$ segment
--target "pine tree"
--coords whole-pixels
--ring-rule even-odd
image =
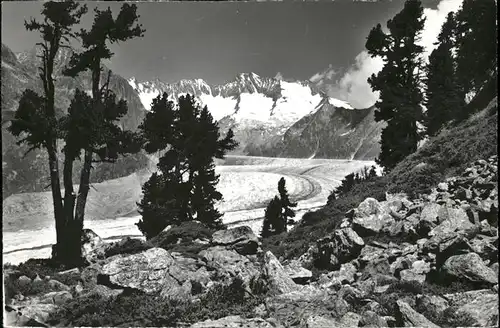
[[[119,154],[134,153],[140,150],[141,141],[138,135],[130,131],[122,131],[116,124],[120,118],[124,116],[128,109],[125,100],[116,101],[116,96],[109,88],[111,71],[108,72],[107,79],[101,86],[102,60],[111,58],[113,54],[109,50],[108,43],[112,44],[121,41],[143,36],[144,31],[137,22],[136,6],[124,4],[115,20],[109,7],[105,12],[96,8],[93,24],[89,31],[82,29],[76,36],[82,41],[82,45],[85,50],[81,53],[73,53],[68,66],[63,73],[73,78],[84,71],[89,70],[92,75],[92,98],[83,92],[77,90],[67,117],[63,119],[61,125],[66,143],[64,150],[65,155],[64,182],[65,189],[64,208],[66,219],[66,247],[55,254],[68,260],[81,257],[80,242],[87,198],[90,188],[90,173],[95,155],[100,159],[96,161],[115,162]],[[80,158],[81,151],[85,152],[81,174],[78,195],[74,194],[72,178],[73,164],[75,159]]]
[[[153,100],[151,111],[146,116],[140,127],[144,138],[146,151],[150,153],[165,151],[158,163],[161,179],[156,176],[151,178],[144,187],[144,197],[138,205],[142,218],[137,225],[143,234],[149,239],[161,232],[166,226],[196,219],[211,228],[218,229],[224,228],[221,219],[221,215],[215,207],[215,202],[222,199],[222,194],[215,189],[220,177],[215,172],[214,157],[223,158],[227,151],[234,149],[237,144],[233,139],[234,135],[230,129],[225,138],[220,138],[218,125],[206,107],[201,108],[190,94],[179,97],[177,105],[168,100],[168,96],[164,93]],[[158,190],[158,193],[149,193],[147,189]]]
[[[497,6],[495,0],[464,0],[461,7],[456,16],[457,30],[457,37],[456,41],[457,47],[457,76],[459,84],[461,88],[461,100],[470,93],[477,94],[488,80],[496,84],[498,79],[497,64]],[[467,117],[470,113],[472,109],[466,106],[460,119]],[[497,92],[495,87],[493,93]]]
[[[368,174],[368,177],[369,179],[374,178],[377,176],[376,169],[376,167],[375,166],[371,166],[371,168]]]
[[[387,125],[382,132],[381,141],[381,152],[376,161],[387,171],[391,170],[397,163],[417,149],[417,145],[422,136],[419,132],[417,123],[422,123],[423,119],[422,108],[423,95],[420,89],[422,80],[421,71],[423,67],[421,55],[424,49],[418,43],[425,20],[421,3],[417,0],[407,0],[402,11],[386,23],[390,34],[384,33],[380,24],[372,29],[367,39],[366,46],[368,52],[372,57],[379,56],[384,60],[384,67],[377,75],[373,74],[368,80],[373,90],[380,92],[380,99],[376,102],[375,121],[386,121]]]
[[[41,54],[38,56],[41,60],[40,72],[39,76],[43,85],[44,95],[42,96],[29,89],[24,91],[20,100],[18,108],[9,130],[14,136],[24,136],[17,144],[26,144],[30,147],[28,151],[39,148],[45,148],[48,154],[52,196],[54,210],[56,234],[57,241],[55,246],[56,254],[62,254],[67,248],[67,242],[66,219],[63,204],[59,175],[57,142],[60,137],[60,131],[55,113],[55,98],[54,67],[56,55],[61,48],[69,48],[69,39],[76,36],[71,29],[79,23],[81,18],[87,11],[87,7],[74,1],[56,2],[50,1],[44,3],[42,13],[44,19],[42,23],[33,19],[29,22],[25,21],[25,26],[27,30],[40,32],[43,41],[36,44],[41,48]],[[55,259],[68,264],[80,258],[71,259],[59,256]]]
[[[288,192],[285,185],[286,181],[282,176],[278,183],[278,190],[280,197],[281,210],[281,214],[282,218],[278,222],[276,229],[277,233],[287,232],[287,228],[288,218],[292,218],[295,217],[295,211],[292,210],[292,208],[297,206],[297,202],[290,202]]]
[[[425,114],[425,123],[428,135],[433,136],[438,132],[445,123],[450,121],[457,116],[462,111],[465,104],[461,94],[456,74],[456,61],[453,54],[455,49],[456,35],[456,23],[454,13],[450,11],[438,37],[438,46],[431,54],[429,58],[429,63],[427,67],[426,90],[427,99],[426,103],[427,111]]]
[[[280,221],[282,221],[282,211],[281,202],[278,196],[275,196],[270,202],[267,206],[265,210],[265,216],[263,222],[263,226],[261,234],[262,237],[265,238],[279,233],[277,229],[280,225]]]

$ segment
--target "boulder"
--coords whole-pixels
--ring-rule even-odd
[[[357,269],[355,265],[351,263],[346,263],[342,264],[339,270],[333,271],[326,274],[322,274],[317,282],[323,287],[327,288],[333,285],[339,285],[347,283],[348,284],[354,282]]]
[[[470,323],[474,326],[484,327],[489,326],[498,326],[499,310],[499,303],[497,294],[485,294],[475,298],[465,304],[461,306],[454,312],[454,316],[458,316],[465,315],[469,317],[474,321]]]
[[[363,240],[353,229],[349,228],[344,228],[335,231],[333,236],[335,243],[336,248],[334,253],[339,260],[343,263],[357,257],[360,253],[365,244]]]
[[[387,321],[380,316],[376,313],[370,310],[366,310],[361,316],[361,318],[358,324],[358,327],[386,327],[388,326]]]
[[[82,256],[88,260],[91,263],[95,262],[98,258],[103,258],[104,256],[105,249],[108,244],[103,241],[93,230],[89,229],[83,229],[81,242],[82,240]]]
[[[486,266],[478,254],[474,253],[470,253],[466,254],[453,256],[446,260],[446,261],[442,267],[443,272],[447,275],[457,279],[472,281],[472,282],[487,283],[493,285],[498,283],[498,278],[493,270]]]
[[[248,286],[252,278],[260,275],[261,271],[260,269],[261,265],[258,261],[250,256],[244,256],[233,250],[220,246],[215,246],[204,250],[198,254],[206,264],[207,270],[215,272],[221,283],[226,284],[230,284],[234,277],[238,277],[242,279],[245,285]]]
[[[52,279],[48,281],[48,284],[51,289],[55,291],[69,291],[70,289],[70,287],[56,280]]]
[[[411,264],[411,268],[407,269],[401,271],[400,274],[401,281],[417,281],[421,283],[425,282],[427,274],[430,272],[430,264],[422,260],[416,260],[418,261],[415,261]]]
[[[342,228],[327,236],[318,240],[317,243],[317,253],[312,256],[315,260],[315,265],[324,269],[333,270],[337,269],[341,263],[347,262],[357,257],[360,253],[364,246],[364,242],[355,231],[350,228]]]
[[[109,259],[108,263],[103,266],[100,275],[100,279],[102,283],[112,287],[137,289],[147,293],[160,293],[161,296],[183,300],[190,299],[192,286],[190,282],[195,281],[205,287],[210,280],[208,272],[203,268],[197,269],[195,264],[190,266],[186,263],[192,263],[188,261],[183,262],[175,259],[170,253],[163,249],[159,248],[152,248],[143,252],[126,256],[120,255],[114,256]]]
[[[305,327],[308,328],[328,328],[335,327],[339,324],[338,323],[336,319],[330,316],[322,315],[313,315],[306,319],[306,322]]]
[[[5,314],[4,323],[5,326],[37,326],[48,327],[47,322],[51,314],[57,311],[58,306],[51,304],[47,304],[39,303],[37,304],[29,304],[21,306],[10,306],[6,305],[4,313]]]
[[[448,217],[443,221],[436,227],[429,232],[429,236],[441,235],[443,234],[452,233],[458,230],[466,230],[475,227],[470,221],[465,211],[461,208],[454,208],[444,207],[446,214],[442,215]]]
[[[47,304],[63,305],[64,304],[73,298],[71,293],[67,291],[58,291],[56,292],[51,292],[43,295],[40,299],[40,303]]]
[[[301,286],[301,288],[291,292],[266,298],[267,307],[274,318],[275,318],[286,327],[302,322],[304,325],[307,321],[307,319],[313,316],[319,316],[330,317],[332,312],[340,316],[344,314],[348,311],[348,304],[336,296],[334,291],[322,288],[318,288],[311,285]]]
[[[303,284],[310,280],[312,276],[312,272],[309,270],[302,267],[299,261],[295,260],[293,260],[283,266],[285,271],[292,280],[296,283]]]
[[[380,204],[376,199],[372,198],[367,198],[361,203],[355,211],[352,225],[354,230],[361,236],[374,235],[380,232],[384,227],[389,226],[395,223],[395,219]]]
[[[100,297],[98,298],[106,299],[110,299],[116,297],[121,294],[122,294],[124,290],[122,289],[113,289],[109,287],[102,285],[95,285],[89,289],[85,290],[75,287],[75,291],[80,290],[79,294],[83,297],[84,296],[91,296],[95,295]]]
[[[442,206],[435,203],[428,203],[424,205],[420,214],[420,220],[429,222],[432,224],[436,224],[436,226],[439,222],[439,211],[441,210]]]
[[[348,312],[342,316],[338,321],[338,323],[337,327],[358,327],[359,321],[361,320],[361,316],[355,313],[351,312]]]
[[[439,328],[439,326],[433,323],[424,316],[416,311],[407,303],[401,300],[396,301],[397,307],[396,305],[397,312],[396,314],[399,319],[400,323],[405,327],[422,327],[435,328]]]
[[[362,250],[359,256],[358,257],[359,262],[363,265],[365,264],[381,258],[386,258],[388,254],[387,254],[386,250],[382,249],[383,248],[375,247],[370,245],[366,245]]]
[[[32,280],[28,277],[24,275],[21,276],[17,279],[19,286],[26,286],[30,284],[31,284]]]
[[[277,294],[277,295],[291,292],[298,289],[298,285],[288,276],[285,270],[281,264],[275,256],[268,250],[264,255],[263,272],[268,282],[271,293]]]
[[[218,246],[228,246],[235,249],[239,253],[243,255],[256,254],[258,250],[259,246],[258,238],[253,232],[251,228],[247,226],[239,226],[231,229],[216,231],[212,236],[212,244]]]
[[[304,267],[312,267],[314,264],[315,259],[314,259],[316,254],[318,254],[318,249],[316,245],[312,245],[314,246],[310,246],[306,252],[300,256],[297,260],[303,268]]]
[[[214,320],[208,320],[201,322],[196,323],[189,327],[193,328],[275,328],[277,327],[261,318],[253,318],[247,319],[240,316],[229,316]]]
[[[445,311],[449,306],[449,302],[442,297],[435,295],[417,295],[416,301],[417,309],[425,309],[425,313],[434,313],[439,315]]]

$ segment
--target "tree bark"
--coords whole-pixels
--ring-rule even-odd
[[[75,202],[76,196],[74,192],[72,174],[74,160],[67,154],[65,156],[63,174],[65,194],[64,198],[65,230],[64,236],[65,242],[65,247],[64,252],[61,256],[66,264],[79,264],[82,258],[81,249],[81,232],[83,225],[80,226],[75,220],[74,209],[75,211]]]
[[[60,187],[60,183],[57,153],[57,145],[55,140],[50,140],[47,144],[47,150],[49,159],[49,163],[51,186],[51,190],[52,194],[54,211],[56,231],[56,241],[55,254],[52,256],[58,258],[64,248],[64,241],[63,237],[64,233],[65,220]]]
[[[77,199],[76,204],[75,220],[75,225],[83,227],[84,216],[85,212],[85,208],[88,194],[90,187],[90,173],[92,161],[92,156],[93,154],[91,150],[85,150],[85,154],[83,166],[81,173],[79,190]]]

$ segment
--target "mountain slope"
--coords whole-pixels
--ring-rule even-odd
[[[274,78],[261,77],[254,73],[241,73],[233,80],[221,85],[211,86],[201,79],[191,80],[183,80],[173,84],[167,84],[160,81],[142,82],[130,78],[129,83],[139,94],[144,106],[148,109],[153,98],[164,91],[174,100],[179,96],[187,93],[194,94],[202,105],[207,105],[223,132],[231,128],[235,133],[235,138],[241,145],[233,152],[241,155],[262,156],[308,157],[312,155],[327,158],[340,158],[373,159],[378,155],[379,149],[378,143],[381,125],[373,121],[373,109],[355,110],[346,102],[326,96],[322,88],[324,83],[314,79],[307,81],[288,81],[283,79],[280,73]],[[325,71],[322,76],[332,75]]]
[[[6,45],[2,44],[2,81],[1,85],[2,99],[2,157],[3,179],[2,186],[4,198],[13,193],[29,191],[41,191],[49,185],[48,163],[46,151],[40,150],[35,150],[24,157],[28,147],[16,145],[16,139],[6,129],[17,108],[18,102],[24,90],[29,88],[43,95],[41,84],[38,78],[38,72],[39,60],[36,47],[26,52],[20,53],[16,56]],[[87,91],[91,89],[91,80],[88,71],[75,79],[62,76],[62,71],[69,60],[71,53],[68,49],[63,49],[57,54],[55,67],[56,107],[58,115],[63,114],[67,109],[76,88]],[[119,123],[123,128],[135,130],[143,118],[145,111],[138,95],[125,79],[118,75],[112,74],[110,80],[110,87],[118,96],[127,100],[129,110]],[[139,154],[120,159],[115,165],[105,163],[96,165],[92,175],[92,182],[123,176],[131,173],[147,164],[147,159],[144,154]],[[75,162],[74,175],[76,181],[81,169],[81,165],[79,161]],[[108,70],[104,67],[102,82],[107,78]]]

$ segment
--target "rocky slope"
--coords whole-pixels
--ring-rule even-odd
[[[405,195],[387,195],[383,202],[368,198],[347,213],[339,229],[318,240],[299,258],[282,263],[270,252],[261,251],[258,239],[247,226],[212,233],[211,237],[194,240],[192,244],[202,250],[194,257],[160,248],[162,238],[150,241],[154,244],[134,254],[105,255],[111,245],[102,243],[96,235],[88,231],[84,247],[87,258],[93,264],[79,271],[83,282],[71,287],[52,282],[55,290],[49,294],[26,297],[19,296],[7,301],[9,324],[24,325],[30,320],[42,322],[67,301],[92,294],[102,298],[115,298],[126,290],[139,290],[143,292],[195,303],[217,286],[230,284],[237,276],[253,292],[252,282],[259,278],[268,287],[262,302],[250,313],[217,317],[197,323],[185,323],[180,326],[203,327],[348,327],[368,326],[383,327],[498,326],[498,157],[477,161],[459,176],[448,178],[429,194],[410,201]],[[32,280],[10,271],[11,278],[26,284],[40,283]],[[305,267],[323,270],[316,277]],[[181,236],[169,242],[177,245],[183,241]]]
[[[354,109],[346,102],[327,96],[324,90],[332,74],[324,72],[308,81],[296,81],[284,80],[280,74],[273,78],[261,77],[254,73],[241,73],[233,80],[221,85],[211,86],[201,79],[191,80],[182,80],[173,84],[167,84],[157,80],[152,82],[140,82],[135,79],[129,79],[130,85],[138,92],[145,107],[149,107],[153,98],[160,93],[167,92],[173,99],[187,93],[194,94],[201,104],[208,106],[223,132],[231,128],[235,133],[235,138],[240,144],[234,153],[242,155],[284,157],[299,157],[373,159],[379,154],[379,142],[382,123],[376,123],[373,118],[373,109]]]
[[[17,108],[18,102],[24,90],[30,88],[42,94],[41,82],[37,78],[39,61],[36,48],[16,55],[6,46],[2,43],[2,82],[1,86],[2,98],[2,120],[3,198],[13,193],[31,191],[40,191],[49,184],[48,165],[46,151],[36,150],[24,157],[28,147],[16,145],[16,140],[6,129]],[[63,76],[62,71],[69,60],[71,53],[68,49],[63,49],[57,55],[55,68],[56,86],[56,106],[59,114],[63,114],[68,107],[75,89],[91,90],[91,80],[88,71],[75,79]],[[129,111],[119,124],[124,128],[134,130],[142,120],[145,110],[135,90],[120,75],[112,74],[110,81],[110,87],[119,97],[127,100]],[[93,176],[94,182],[113,177],[118,177],[132,173],[146,164],[146,157],[141,154],[132,156],[128,159],[121,159],[117,166],[111,168],[109,164],[98,165]],[[80,171],[79,162],[75,162],[75,174]],[[108,71],[105,67],[102,80],[106,79]]]

